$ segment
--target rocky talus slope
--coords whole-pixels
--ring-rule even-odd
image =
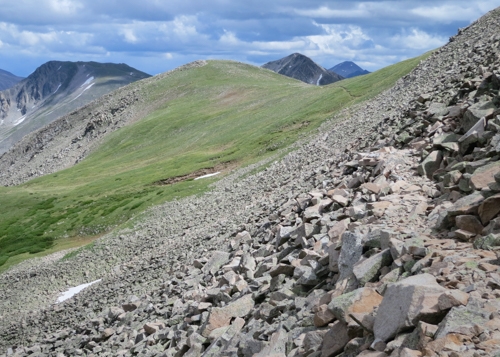
[[[496,252],[500,243],[500,133],[499,10],[495,10],[465,29],[384,94],[340,114],[341,123],[326,123],[317,135],[265,169],[252,174],[253,166],[219,180],[210,194],[172,202],[152,209],[131,229],[109,235],[71,259],[48,258],[23,263],[0,276],[0,343],[5,355],[34,356],[369,356],[494,356],[500,354],[500,264]],[[54,304],[59,291],[101,278],[100,282],[61,304]]]

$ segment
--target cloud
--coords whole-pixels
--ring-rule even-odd
[[[447,41],[449,39],[443,36],[433,35],[429,34],[424,31],[414,28],[409,31],[403,29],[401,34],[395,35],[391,40],[393,47],[398,46],[404,48],[422,50],[426,51],[444,45]]]
[[[57,13],[61,14],[65,16],[72,15],[76,13],[83,8],[83,5],[77,1],[65,0],[50,0],[49,3],[50,8],[56,13]]]
[[[22,59],[38,57],[40,65],[47,59],[87,60],[122,62],[144,66],[137,68],[153,74],[171,69],[185,61],[203,58],[222,58],[260,64],[286,56],[294,52],[304,53],[323,66],[328,67],[347,59],[365,63],[367,69],[372,70],[421,53],[444,44],[449,37],[487,11],[500,5],[500,0],[457,1],[447,0],[364,1],[340,0],[329,2],[322,0],[277,0],[273,1],[255,0],[248,2],[217,0],[202,2],[195,0],[172,0],[167,2],[156,0],[112,0],[102,1],[68,0],[37,0],[35,7],[32,0],[0,0],[0,67],[22,76],[31,72],[34,61]]]

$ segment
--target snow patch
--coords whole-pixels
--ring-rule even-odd
[[[62,66],[58,66],[60,67],[56,70],[59,71],[60,70]]]
[[[26,119],[26,115],[23,115],[23,116],[18,119],[18,120],[13,123],[14,126],[16,126],[20,124]]]
[[[195,180],[196,180],[200,179],[214,176],[220,174],[220,172],[216,172],[216,173],[207,174],[202,176],[200,176],[194,179]]]
[[[54,95],[56,93],[61,86],[61,82],[53,93]]]
[[[90,84],[88,87],[87,87],[84,89],[83,90],[80,94],[70,101],[71,102],[75,100],[81,96],[84,92],[92,87],[95,83]]]
[[[80,87],[82,87],[89,84],[93,79],[94,81],[94,77],[92,76],[86,80]]]
[[[58,297],[57,302],[59,303],[71,298],[72,297],[83,290],[84,289],[94,284],[99,282],[103,279],[98,279],[98,280],[85,284],[80,285],[75,287],[73,287],[64,292]]]
[[[130,72],[130,76],[133,76],[133,72]]]
[[[320,74],[320,76],[317,81],[316,85],[319,86],[320,85],[320,81],[322,78],[322,74]]]

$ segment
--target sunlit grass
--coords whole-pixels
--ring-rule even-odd
[[[254,162],[290,145],[301,135],[314,129],[341,109],[374,96],[393,85],[395,81],[415,67],[422,58],[417,58],[400,63],[371,74],[346,80],[322,87],[313,86],[255,67],[239,63],[223,61],[209,61],[206,66],[175,72],[160,80],[150,80],[138,88],[149,113],[141,120],[109,135],[99,149],[74,167],[30,181],[17,187],[0,187],[0,265],[10,266],[26,258],[64,249],[67,245],[78,246],[130,219],[150,206],[173,199],[204,192],[216,178],[195,181],[191,180],[165,186],[154,184],[160,180],[189,174],[198,170],[227,165],[233,168]],[[79,237],[88,237],[80,242]]]

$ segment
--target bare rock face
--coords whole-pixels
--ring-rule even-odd
[[[374,330],[375,340],[387,341],[395,336],[399,332],[407,329],[416,326],[417,322],[422,321],[434,324],[441,321],[444,316],[446,311],[442,311],[439,307],[438,301],[441,295],[445,293],[446,289],[440,286],[433,275],[427,274],[423,274],[411,277],[389,285],[377,313],[375,321]]]
[[[326,85],[340,80],[345,78],[337,74],[327,70],[315,63],[310,58],[298,53],[293,54],[279,60],[266,63],[262,67],[283,75],[294,78],[309,84],[318,85]]]
[[[88,62],[70,62],[50,61],[37,68],[34,72],[7,89],[3,89],[0,93],[0,154],[6,151],[25,135],[50,123],[56,119],[93,100],[122,86],[151,76],[124,64],[120,64]]]

